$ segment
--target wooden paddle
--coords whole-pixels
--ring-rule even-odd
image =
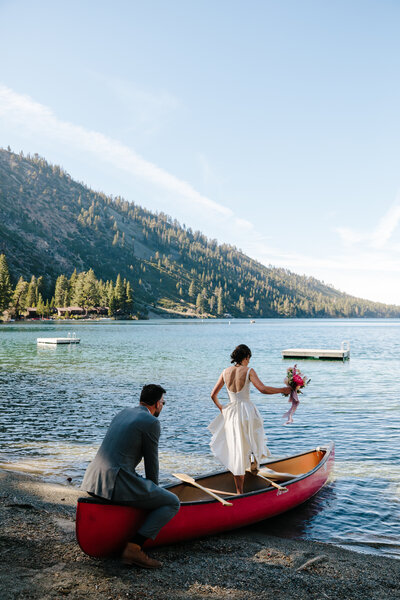
[[[254,475],[266,481],[272,486],[276,488],[281,491],[287,491],[287,487],[283,487],[269,479],[259,474],[259,472],[252,471],[248,470],[250,472]]]
[[[200,489],[206,493],[213,497],[220,502],[225,506],[232,506],[232,503],[228,502],[224,499],[219,496],[209,489],[197,483],[194,478],[186,474],[182,473],[173,473],[173,476],[180,480],[184,482],[192,485]]]

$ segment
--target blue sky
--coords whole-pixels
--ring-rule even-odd
[[[94,189],[125,197],[151,210],[160,210],[220,241],[233,244],[261,262],[312,275],[344,291],[375,300],[400,304],[400,15],[400,3],[395,0],[224,1],[98,1],[54,3],[0,0],[0,146],[42,155]]]

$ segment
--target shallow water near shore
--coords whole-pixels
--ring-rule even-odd
[[[400,402],[396,389],[400,347],[400,320],[258,320],[253,325],[247,320],[192,321],[174,320],[131,322],[44,322],[0,325],[0,464],[6,468],[38,474],[48,480],[63,483],[70,477],[73,485],[79,485],[88,462],[94,455],[113,416],[126,405],[136,404],[143,383],[160,382],[167,390],[167,403],[161,416],[160,464],[162,483],[171,481],[171,472],[182,470],[195,476],[220,467],[210,452],[208,424],[217,413],[209,394],[222,369],[229,365],[229,353],[239,343],[248,343],[253,353],[251,364],[265,384],[280,386],[292,361],[282,360],[281,349],[292,347],[339,348],[342,340],[350,340],[352,357],[348,362],[300,360],[297,365],[313,380],[303,395],[292,425],[284,426],[283,413],[289,406],[282,395],[263,396],[253,389],[252,398],[262,414],[270,450],[275,457],[313,448],[332,440],[336,442],[336,463],[332,479],[319,494],[302,506],[284,515],[253,526],[258,530],[279,535],[327,542],[364,552],[375,553],[400,558]],[[36,337],[66,336],[70,331],[82,339],[78,346],[37,347]],[[220,399],[228,400],[224,389]]]

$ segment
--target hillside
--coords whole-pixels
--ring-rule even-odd
[[[287,270],[264,266],[228,245],[221,245],[200,233],[185,228],[167,215],[152,213],[132,202],[94,191],[75,181],[61,168],[50,164],[39,156],[24,156],[0,149],[0,253],[5,253],[14,285],[19,277],[29,280],[33,276],[43,276],[43,298],[49,298],[54,292],[55,281],[60,274],[70,277],[74,270],[87,271],[92,267],[98,279],[115,280],[118,274],[131,283],[135,311],[145,315],[149,309],[182,313],[186,311],[217,316],[228,313],[234,316],[257,317],[334,317],[341,316],[400,317],[400,308],[359,299],[342,293],[313,278],[297,275]]]

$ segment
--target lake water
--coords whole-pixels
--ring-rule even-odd
[[[215,321],[154,320],[138,322],[16,323],[0,325],[0,464],[9,468],[38,474],[48,480],[64,483],[70,476],[73,485],[79,485],[88,462],[92,459],[113,416],[125,406],[136,404],[142,386],[153,381],[167,388],[166,405],[161,416],[160,464],[162,482],[172,481],[171,472],[180,471],[196,475],[220,468],[210,452],[208,424],[218,412],[210,399],[210,392],[222,369],[229,365],[229,354],[239,342],[249,345],[253,353],[251,364],[265,385],[282,386],[287,367],[294,362],[281,359],[281,349],[293,347],[318,347],[339,348],[343,339],[351,343],[351,360],[344,363],[333,361],[298,361],[299,368],[312,378],[290,426],[284,426],[282,416],[289,406],[282,395],[262,396],[253,387],[252,398],[263,416],[269,447],[274,455],[281,456],[312,448],[334,439],[336,446],[336,461],[333,477],[319,494],[302,506],[284,515],[257,525],[259,529],[276,535],[323,541],[362,551],[400,558],[400,402],[397,384],[400,350],[400,320],[259,320],[251,325],[249,320]],[[74,331],[82,342],[75,346],[37,347],[36,337],[65,336]],[[220,398],[227,400],[227,394],[223,390]]]

